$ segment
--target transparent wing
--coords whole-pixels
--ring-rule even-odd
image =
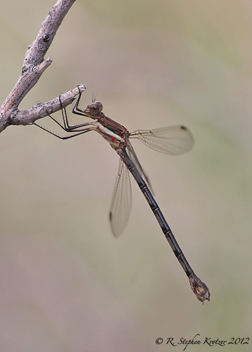
[[[130,133],[130,138],[136,138],[149,147],[159,152],[171,155],[178,155],[184,153],[188,151],[192,148],[194,144],[194,140],[192,135],[190,131],[186,127],[182,126],[171,126],[157,129],[149,130],[140,130]]]
[[[111,228],[112,232],[114,236],[119,236],[124,230],[128,221],[131,209],[132,203],[132,193],[131,188],[130,177],[129,172],[126,166],[120,158],[119,169],[114,189],[113,197],[112,199],[109,216]]]
[[[127,145],[127,149],[129,156],[133,162],[141,176],[144,178],[147,184],[152,192],[153,193],[154,193],[152,187],[150,183],[149,178],[143,169],[135,152],[132,145],[128,139]]]

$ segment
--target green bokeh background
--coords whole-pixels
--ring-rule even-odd
[[[251,157],[252,147],[251,97],[252,85],[252,6],[249,0],[165,0],[161,1],[79,0],[74,4],[59,29],[48,54],[54,61],[21,104],[20,109],[29,108],[39,100],[45,102],[83,82],[87,87],[80,105],[84,108],[94,96],[103,103],[105,113],[132,131],[181,124],[186,125],[194,135],[196,147],[189,153],[175,158],[156,153],[135,141],[135,149],[152,183],[157,201],[195,272],[210,288],[212,300],[203,305],[194,297],[185,275],[169,247],[138,187],[132,181],[133,207],[129,223],[123,235],[116,239],[111,235],[108,218],[108,212],[118,165],[118,157],[98,134],[92,133],[64,142],[32,126],[9,127],[0,136],[0,351],[77,351],[120,351],[125,352],[182,351],[185,346],[155,345],[155,339],[173,337],[176,342],[182,337],[190,339],[197,334],[203,343],[206,337],[228,341],[232,338],[252,337],[251,293],[252,165]],[[1,101],[5,99],[18,79],[27,47],[31,44],[54,1],[7,0],[0,3]],[[214,349],[225,351],[250,351],[250,345],[228,345]],[[187,351],[209,351],[211,346],[188,346]],[[45,119],[44,124],[61,133]]]

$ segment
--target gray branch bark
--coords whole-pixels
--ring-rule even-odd
[[[39,32],[34,42],[29,46],[25,56],[21,74],[16,84],[0,108],[0,132],[10,125],[26,125],[31,123],[40,118],[45,117],[48,113],[52,113],[61,109],[58,97],[46,103],[39,102],[34,106],[28,110],[20,111],[18,109],[19,104],[38,81],[43,72],[49,67],[52,62],[51,58],[43,59],[52,42],[57,30],[68,11],[75,1],[76,0],[58,0],[51,10],[42,24]],[[61,100],[63,107],[71,104],[75,97],[79,92],[78,87],[61,95]],[[85,90],[84,84],[79,86],[81,92]]]

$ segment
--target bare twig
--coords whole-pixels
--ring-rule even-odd
[[[31,108],[23,111],[16,110],[15,114],[12,115],[11,120],[11,125],[26,125],[31,123],[39,119],[44,117],[61,109],[61,105],[58,97],[45,103],[39,102]],[[67,106],[73,102],[75,96],[82,92],[87,88],[82,84],[72,90],[67,92],[60,95],[60,99],[63,107]]]
[[[0,132],[2,131],[11,124],[18,125],[20,124],[25,125],[35,121],[40,118],[44,117],[49,113],[57,111],[61,108],[58,98],[52,100],[43,104],[39,102],[30,109],[22,111],[17,110],[19,105],[29,91],[38,81],[41,75],[52,62],[52,58],[43,59],[52,42],[57,30],[65,16],[75,0],[58,0],[51,10],[41,26],[41,28],[35,40],[32,45],[30,45],[26,53],[20,77],[12,90],[0,108]],[[63,106],[69,105],[74,99],[74,98],[79,92],[78,88],[74,89],[61,95],[61,101]],[[85,91],[85,86],[83,85],[79,85],[80,91]]]

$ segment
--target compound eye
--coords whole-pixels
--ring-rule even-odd
[[[95,102],[91,104],[90,107],[90,111],[92,115],[95,115],[101,112],[103,108],[103,105],[99,102]]]
[[[95,102],[91,104],[87,106],[87,107],[84,111],[85,114],[89,115],[89,117],[98,118],[103,108],[103,105],[99,102]]]

